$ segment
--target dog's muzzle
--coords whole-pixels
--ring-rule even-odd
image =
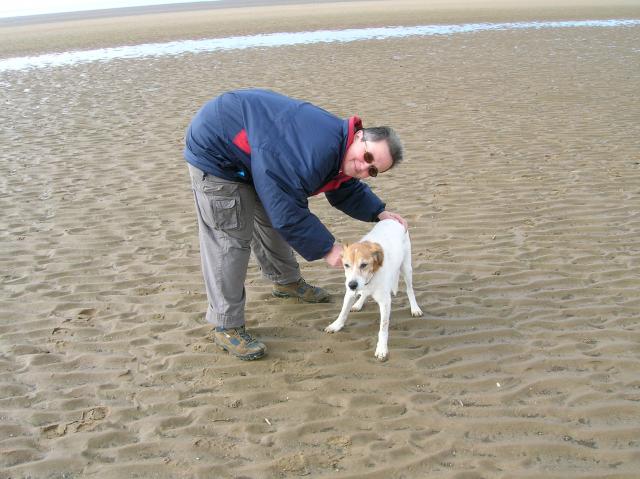
[[[352,281],[349,281],[348,286],[352,291],[355,291],[358,285],[358,282],[354,280],[350,280]]]

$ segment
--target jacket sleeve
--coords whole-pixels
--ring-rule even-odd
[[[252,152],[252,174],[255,189],[273,226],[290,245],[304,258],[308,261],[316,260],[325,256],[331,249],[335,241],[333,236],[317,217],[309,211],[307,196],[298,179],[295,171],[287,169],[287,165],[280,162],[276,154],[255,148]]]
[[[353,218],[363,221],[371,222],[376,221],[379,214],[384,210],[386,205],[373,193],[367,184],[354,178],[342,184],[338,189],[326,192],[325,195],[330,204]]]

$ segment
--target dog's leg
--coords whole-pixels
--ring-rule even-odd
[[[331,333],[336,332],[342,329],[346,321],[349,312],[356,299],[356,294],[348,291],[345,295],[343,303],[342,309],[337,319],[327,327],[326,326],[325,331]]]
[[[361,310],[368,296],[369,295],[367,295],[363,293],[359,297],[355,304],[351,307],[351,311],[352,311],[356,312]]]
[[[391,297],[389,293],[384,300],[379,302],[380,316],[380,326],[377,345],[375,353],[375,357],[380,360],[386,360],[388,355],[388,333],[391,305]]]
[[[402,263],[401,268],[404,279],[406,286],[407,294],[409,299],[412,317],[413,315],[415,317],[424,315],[421,309],[418,305],[415,296],[412,283],[411,249],[409,245],[406,253]]]

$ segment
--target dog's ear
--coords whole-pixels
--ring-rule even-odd
[[[340,256],[342,257],[340,258],[344,257],[344,253],[346,249],[350,246],[350,244],[345,242],[345,243],[342,244],[342,248],[343,248]]]
[[[374,272],[382,266],[384,259],[384,253],[381,245],[377,243],[373,243],[372,252],[373,263],[372,268]]]

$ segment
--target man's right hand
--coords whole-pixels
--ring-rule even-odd
[[[336,243],[329,252],[324,257],[329,266],[336,268],[342,268],[342,257],[343,247]]]

